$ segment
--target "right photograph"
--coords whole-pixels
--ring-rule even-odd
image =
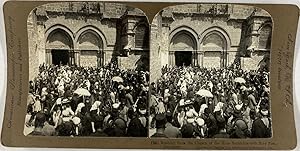
[[[151,85],[149,86],[150,98],[149,105],[150,109],[149,128],[149,137],[172,138],[194,138],[198,139],[209,138],[272,138],[272,124],[269,74],[271,45],[273,24],[271,15],[264,10],[253,6],[229,4],[185,4],[168,7],[160,11],[155,17],[151,25],[150,56],[150,79]]]

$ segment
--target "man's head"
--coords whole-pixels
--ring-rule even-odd
[[[158,114],[157,114],[155,118],[156,118],[156,127],[157,129],[164,128],[165,128],[166,120],[166,118],[164,114],[160,113]]]
[[[38,112],[35,116],[35,127],[43,127],[45,122],[46,122],[46,115],[44,113],[40,112]]]

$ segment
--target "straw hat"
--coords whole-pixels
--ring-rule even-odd
[[[78,117],[74,117],[72,120],[75,125],[78,125],[81,121],[82,120]]]
[[[198,126],[202,126],[206,123],[205,122],[202,118],[198,118],[197,117],[196,122]]]

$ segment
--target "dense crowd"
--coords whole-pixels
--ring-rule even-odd
[[[148,88],[149,74],[147,71],[127,70],[119,69],[116,64],[111,63],[104,67],[94,68],[88,68],[71,66],[46,65],[44,64],[39,67],[39,74],[35,79],[29,82],[29,93],[27,101],[27,114],[25,124],[25,128],[33,127],[33,131],[27,133],[27,135],[62,136],[99,136],[130,137],[146,137],[148,124],[147,118]]]
[[[219,69],[211,69],[196,67],[167,67],[162,68],[162,75],[156,83],[151,83],[150,88],[150,112],[149,125],[151,129],[156,131],[149,135],[152,137],[181,138],[266,138],[271,137],[272,133],[270,113],[270,99],[269,72],[261,70],[253,71],[242,70],[236,63],[233,66]]]

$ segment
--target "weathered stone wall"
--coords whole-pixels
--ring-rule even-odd
[[[269,13],[262,9],[257,7],[249,6],[245,5],[221,4],[183,4],[185,5],[180,5],[172,6],[165,8],[164,9],[163,15],[166,16],[172,16],[172,13],[185,13],[204,14],[213,14],[213,11],[217,11],[220,14],[226,14],[226,13],[230,14],[230,18],[235,19],[245,19],[251,15],[253,12],[255,8],[256,10],[256,15],[259,16],[270,16]]]
[[[94,51],[83,50],[82,52],[81,50],[80,61],[80,65],[84,67],[97,67],[97,51],[93,50]]]
[[[29,69],[30,67],[29,76],[29,80],[33,80],[34,79],[34,75],[36,75],[38,74],[39,66],[39,62],[38,58],[41,57],[38,55],[40,55],[38,50],[39,44],[40,46],[38,39],[38,34],[34,31],[38,31],[37,25],[35,24],[36,20],[36,18],[34,15],[30,14],[27,21],[28,34],[29,42],[28,40],[29,50]]]
[[[80,20],[79,21],[78,16],[75,16],[76,14],[69,16],[58,16],[54,18],[50,18],[44,23],[45,27],[45,31],[51,29],[51,27],[58,24],[67,27],[73,34],[74,38],[79,35],[75,34],[82,28],[88,26],[92,26],[100,30],[106,39],[103,40],[106,40],[108,47],[115,44],[116,40],[116,24],[114,21],[106,20],[102,20],[102,21],[95,18],[89,18],[85,21],[86,20]],[[75,44],[74,45],[78,42],[74,41]]]
[[[92,27],[100,31],[103,39],[103,64],[107,64],[116,56],[120,67],[125,68],[135,68],[138,61],[147,56],[150,58],[150,66],[151,70],[150,75],[152,81],[159,78],[162,66],[173,64],[174,56],[170,55],[170,42],[174,31],[183,27],[193,33],[196,43],[195,49],[198,53],[198,64],[202,66],[213,67],[220,66],[220,57],[214,57],[203,52],[202,42],[205,38],[207,31],[213,28],[220,30],[228,37],[223,40],[228,44],[223,48],[226,52],[227,64],[229,66],[236,60],[241,60],[242,68],[248,69],[256,67],[260,60],[264,59],[264,54],[269,52],[265,51],[259,51],[258,49],[260,30],[263,24],[272,22],[267,12],[261,9],[254,9],[254,7],[239,5],[217,5],[213,4],[185,5],[180,5],[173,7],[168,7],[158,14],[151,24],[150,39],[151,37],[150,48],[150,54],[144,50],[135,51],[131,51],[128,56],[124,57],[123,48],[129,43],[128,47],[135,49],[134,38],[135,26],[142,21],[147,21],[143,16],[143,12],[135,8],[129,8],[122,4],[95,2],[82,3],[74,2],[66,3],[54,3],[41,6],[32,12],[28,19],[28,26],[30,65],[30,76],[31,80],[37,73],[39,64],[46,63],[49,58],[45,49],[47,39],[46,35],[47,31],[58,24],[70,32],[75,51],[80,52],[76,38],[79,34],[80,30],[85,27]],[[245,56],[244,50],[253,45],[255,52],[250,56]],[[78,56],[77,61],[90,59],[83,59],[88,56]]]
[[[272,22],[271,18],[267,12],[259,8],[251,7],[243,5],[222,5],[208,4],[210,5],[202,4],[189,4],[187,5],[180,5],[169,7],[160,12],[154,20],[151,29],[152,32],[151,37],[151,59],[160,58],[161,61],[151,60],[151,81],[155,81],[160,76],[161,68],[166,65],[170,65],[170,60],[174,60],[174,56],[170,55],[170,44],[172,36],[174,36],[173,31],[187,30],[197,36],[194,36],[197,42],[197,46],[196,50],[200,53],[198,60],[199,65],[210,68],[213,67],[218,68],[222,62],[221,59],[226,57],[227,66],[229,66],[236,61],[241,60],[242,69],[257,69],[257,66],[264,56],[269,51],[260,51],[257,49],[259,38],[259,28],[264,24]],[[208,32],[207,31],[215,28],[224,32],[222,34],[228,37],[228,41],[224,40],[227,44],[227,49],[224,45],[224,50],[227,54],[225,57],[221,55],[221,52],[203,52],[204,50],[202,44],[204,38]],[[254,44],[256,52],[250,57],[241,58],[243,55],[243,51]],[[245,32],[250,29],[250,34]]]
[[[159,48],[157,47],[150,50],[153,51],[159,51],[159,56],[164,59],[161,59],[161,67],[167,64],[169,64],[168,55],[169,57],[169,47],[171,39],[170,35],[172,31],[176,29],[184,26],[189,28],[194,31],[197,35],[196,39],[200,45],[202,43],[201,39],[206,35],[202,34],[207,30],[214,27],[223,29],[228,35],[231,41],[226,45],[230,45],[230,49],[226,51],[237,51],[238,48],[240,44],[242,25],[242,23],[238,22],[231,21],[227,21],[226,18],[217,18],[213,19],[213,24],[210,18],[212,17],[202,17],[198,16],[200,17],[195,17],[175,18],[175,20],[168,26],[170,27],[162,27],[161,32],[160,32],[156,34],[152,38],[152,42],[156,45],[158,45],[160,50],[156,50]],[[200,51],[202,51],[201,50],[200,46],[195,49]],[[229,62],[233,62],[232,60],[228,60]],[[232,57],[228,58],[231,59]],[[206,61],[209,62],[209,60]]]
[[[42,15],[46,13],[45,11],[54,12],[61,12],[68,13],[72,12],[79,13],[91,14],[93,13],[98,14],[102,14],[107,18],[119,18],[123,15],[126,10],[126,6],[124,4],[116,3],[95,2],[94,2],[65,2],[61,3],[51,3],[40,6],[37,9],[37,13],[40,15]]]
[[[143,51],[145,52],[139,51],[141,52],[133,52],[128,54],[128,56],[124,57],[119,57],[118,59],[119,67],[122,69],[140,69],[142,67],[144,68],[148,66],[149,68],[149,56],[148,52]]]
[[[143,20],[147,23],[147,21],[142,11],[138,9],[128,7],[122,4],[114,3],[92,2],[65,2],[63,3],[51,3],[44,5],[38,7],[32,11],[28,19],[28,26],[30,66],[30,80],[38,74],[38,65],[44,63],[49,63],[52,57],[51,54],[51,50],[46,50],[47,40],[48,33],[59,26],[59,29],[63,29],[70,37],[71,44],[70,49],[76,51],[75,60],[79,65],[86,66],[95,66],[97,63],[97,53],[89,54],[80,51],[96,50],[94,49],[88,49],[96,42],[90,42],[88,46],[84,50],[85,45],[79,45],[79,41],[78,38],[83,31],[91,29],[95,30],[97,35],[101,38],[102,44],[100,44],[99,49],[103,54],[103,65],[110,63],[114,57],[117,57],[122,67],[128,67],[133,68],[132,65],[137,64],[138,61],[145,56],[148,56],[149,61],[149,49],[142,55],[139,53],[131,53],[131,56],[120,58],[121,52],[123,48],[121,46],[121,39],[123,34],[121,29],[124,24],[119,20],[124,20],[129,27],[130,33],[134,35],[134,26]],[[129,20],[127,16],[128,15],[132,16]]]
[[[257,51],[252,53],[251,57],[241,57],[241,65],[242,69],[247,70],[255,70],[259,69],[260,66],[259,66],[261,62],[264,58],[265,56],[270,54],[270,52],[268,51]]]

